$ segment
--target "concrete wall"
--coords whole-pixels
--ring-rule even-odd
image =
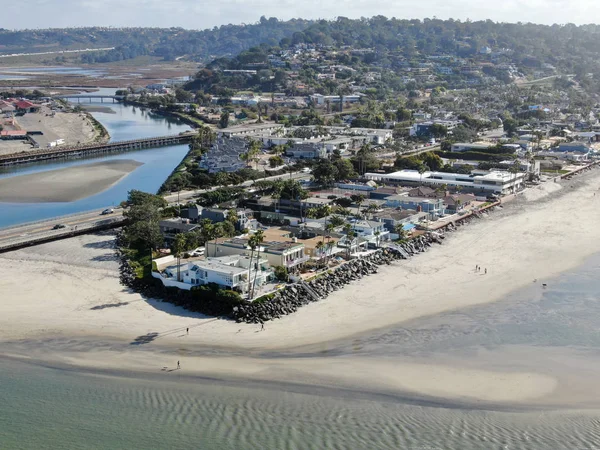
[[[160,279],[161,281],[165,287],[175,287],[186,290],[190,290],[193,286],[190,284],[185,283],[172,280],[162,277],[160,273],[156,272],[152,272],[152,276],[155,278]]]

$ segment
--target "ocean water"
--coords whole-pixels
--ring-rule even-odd
[[[132,374],[81,372],[72,369],[27,364],[0,357],[0,449],[168,449],[322,449],[551,450],[600,449],[600,389],[596,388],[600,373],[600,295],[600,255],[587,260],[581,267],[551,280],[539,280],[502,301],[424,318],[382,330],[323,345],[254,355],[258,358],[319,357],[405,358],[493,370],[532,370],[559,378],[558,397],[547,403],[496,404],[372,391],[367,384],[354,390],[275,383],[263,383],[186,377],[176,373],[142,377]],[[214,355],[215,349],[197,348],[195,355]]]

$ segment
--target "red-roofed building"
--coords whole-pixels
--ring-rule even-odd
[[[2,130],[4,131],[0,131],[0,139],[6,140],[10,140],[25,139],[27,135],[27,131],[23,130]]]
[[[25,100],[22,100],[15,103],[15,106],[19,112],[35,112],[40,109],[40,106]]]

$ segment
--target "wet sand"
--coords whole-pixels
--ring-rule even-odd
[[[379,358],[327,357],[333,340],[364,335],[368,331],[402,324],[414,319],[499,301],[515,290],[541,283],[581,264],[587,257],[600,252],[596,224],[600,219],[600,209],[590,206],[600,198],[593,195],[600,187],[597,170],[561,185],[548,183],[521,196],[503,211],[482,219],[448,236],[444,244],[416,257],[381,269],[378,274],[365,278],[323,300],[300,309],[296,313],[266,324],[264,332],[258,325],[241,324],[191,313],[167,303],[144,299],[119,285],[112,235],[84,236],[0,255],[0,318],[0,339],[4,352],[100,369],[117,367],[123,370],[157,372],[164,365],[172,369],[178,359],[192,374],[320,385],[337,384],[357,388],[503,403],[540,402],[552,397],[560,383],[559,376],[535,365],[482,367],[439,361]],[[293,353],[296,348],[313,344],[311,358],[276,358],[278,352]],[[474,270],[476,264],[489,270],[487,275]],[[207,349],[210,355],[194,355],[198,349]],[[563,393],[565,404],[570,397]]]
[[[115,160],[82,165],[32,174],[4,178],[0,179],[0,202],[11,203],[36,203],[71,202],[97,194],[106,190],[143,164],[133,160]]]

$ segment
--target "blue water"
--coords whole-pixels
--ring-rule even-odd
[[[0,178],[25,174],[29,174],[101,161],[124,159],[133,159],[144,163],[114,186],[103,192],[77,201],[66,203],[36,203],[32,204],[0,203],[0,227],[7,226],[116,205],[125,199],[129,190],[136,189],[155,193],[171,172],[181,161],[189,149],[186,145],[173,146],[76,160],[68,160],[19,166],[0,171]],[[139,108],[109,103],[92,103],[96,105],[101,105],[112,108],[116,113],[95,112],[91,114],[103,124],[111,135],[111,140],[116,141],[173,134],[189,130],[190,127],[177,120],[160,116]]]

